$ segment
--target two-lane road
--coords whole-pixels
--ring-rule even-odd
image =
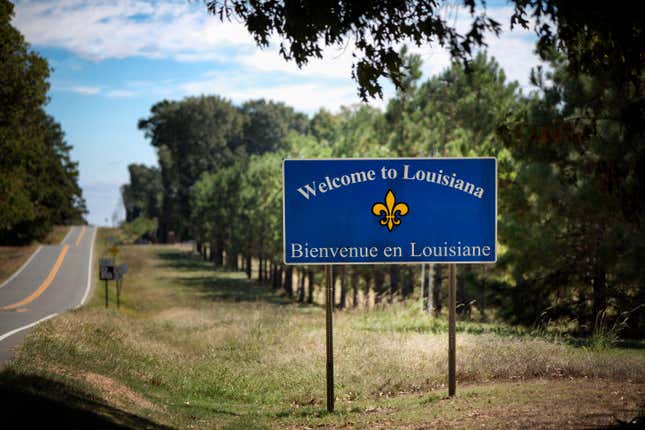
[[[92,248],[97,228],[84,226],[74,226],[60,245],[46,245],[39,247],[22,268],[0,286],[0,367],[13,356],[12,349],[20,343],[30,328],[60,313],[84,304],[88,298],[91,288],[91,276]]]

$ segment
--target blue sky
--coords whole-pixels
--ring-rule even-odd
[[[118,187],[128,181],[127,165],[134,162],[156,165],[156,154],[137,127],[137,121],[147,115],[151,106],[162,99],[180,99],[189,95],[218,94],[239,103],[249,99],[262,98],[282,101],[305,113],[311,114],[323,107],[336,112],[341,105],[359,103],[355,84],[351,79],[352,46],[327,49],[323,60],[316,60],[301,70],[278,55],[275,42],[267,49],[258,49],[242,24],[234,22],[221,22],[207,13],[203,2],[179,0],[165,1],[133,0],[50,0],[50,1],[16,1],[14,24],[36,51],[48,60],[53,70],[50,79],[50,102],[46,108],[62,126],[68,142],[73,146],[72,157],[80,163],[80,182],[89,210],[88,221],[96,225],[111,225],[113,217],[123,218]],[[500,39],[489,37],[489,52],[500,62],[510,80],[517,80],[527,90],[529,70],[539,63],[533,52],[534,37],[530,31],[504,31]],[[423,57],[425,77],[436,74],[449,65],[449,56],[441,47],[426,46],[411,49]],[[489,2],[488,14],[507,26],[511,10],[502,2]],[[453,6],[443,8],[442,13],[459,26],[469,15]],[[393,89],[386,85],[384,100],[375,100],[369,103],[382,109]]]

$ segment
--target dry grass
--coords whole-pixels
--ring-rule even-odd
[[[0,246],[0,283],[7,279],[17,270],[22,266],[38,247],[38,243],[31,243],[33,244],[22,246]],[[55,226],[52,230],[42,242],[44,244],[57,244],[61,242],[69,230],[70,226]]]
[[[404,304],[385,310],[366,312],[344,312],[335,314],[336,391],[339,413],[331,416],[323,413],[325,393],[324,312],[318,307],[298,306],[244,279],[243,275],[212,271],[208,265],[188,255],[188,249],[180,246],[125,246],[120,257],[130,265],[120,311],[103,309],[103,285],[97,282],[91,306],[55,318],[39,326],[26,340],[21,355],[7,370],[11,375],[32,375],[82,386],[88,396],[151,420],[179,428],[262,428],[269,424],[298,428],[308,425],[389,428],[415,428],[421,423],[436,423],[439,428],[462,427],[455,419],[456,410],[440,416],[423,405],[442,398],[447,374],[447,336],[433,319]],[[588,390],[590,398],[602,391],[603,384],[641,393],[645,382],[645,356],[642,352],[592,351],[533,336],[496,334],[487,328],[477,335],[462,323],[458,337],[458,386],[461,397],[447,404],[469,409],[468,428],[483,422],[495,428],[505,401],[518,401],[517,410],[541,408],[548,404],[549,393],[563,393],[572,377]],[[606,422],[614,404],[601,395],[592,406],[602,413],[596,422]],[[630,393],[630,403],[621,416],[637,413],[642,407]],[[524,386],[536,387],[541,403],[521,393]],[[516,414],[517,428],[531,422],[531,413],[522,418]],[[103,232],[97,242],[97,258],[101,253]],[[566,415],[574,424],[581,414]],[[480,397],[473,405],[469,393]],[[487,397],[493,401],[489,408],[483,399]]]
[[[26,246],[0,246],[0,284],[7,279],[23,265],[36,249],[38,245],[36,244]]]

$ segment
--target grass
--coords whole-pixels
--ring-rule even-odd
[[[460,322],[457,340],[458,396],[446,399],[447,361],[445,323],[417,311],[415,306],[398,305],[382,310],[335,313],[335,357],[337,412],[329,415],[325,410],[325,377],[324,312],[320,307],[295,305],[284,297],[245,279],[242,274],[216,271],[181,246],[123,246],[119,258],[129,263],[120,310],[104,308],[103,285],[97,280],[91,304],[41,324],[26,338],[20,354],[0,375],[0,390],[16,403],[38,404],[59,411],[62,397],[66,413],[96,428],[200,428],[243,429],[337,427],[362,428],[458,428],[559,427],[608,425],[644,413],[645,355],[642,351],[578,348],[500,325],[485,325]],[[98,232],[95,255],[98,259],[105,249],[106,230]]]
[[[7,279],[17,270],[22,266],[38,247],[39,243],[31,243],[33,244],[22,246],[0,246],[0,283]],[[42,242],[42,244],[57,244],[61,242],[69,230],[70,226],[55,226]]]

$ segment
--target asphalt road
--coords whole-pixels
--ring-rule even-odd
[[[88,299],[91,287],[91,252],[96,231],[96,227],[74,226],[60,245],[44,245],[38,248],[22,268],[0,286],[0,367],[14,356],[13,348],[21,343],[24,337],[33,326],[60,313],[84,304]]]

